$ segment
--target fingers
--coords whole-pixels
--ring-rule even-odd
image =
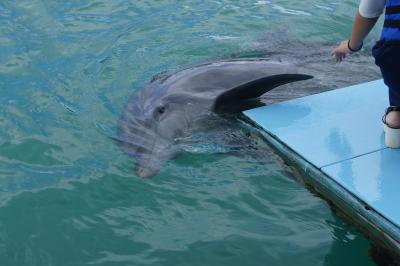
[[[336,56],[336,61],[339,62],[343,61],[346,57],[346,54],[344,53],[337,53]]]
[[[340,62],[344,60],[346,57],[346,53],[339,50],[339,48],[334,49],[331,53],[331,57],[332,56],[336,58],[336,62]]]
[[[332,50],[331,55],[332,56],[336,58],[336,62],[340,62],[344,60],[346,57],[347,53],[349,53],[350,52],[348,48],[348,40],[347,40],[340,42],[339,46]]]
[[[336,50],[338,49],[337,48],[333,50],[332,49],[331,56],[334,57],[335,57],[336,61],[336,62],[340,62],[341,60],[340,52]]]

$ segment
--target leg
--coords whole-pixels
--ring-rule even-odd
[[[389,101],[391,106],[400,106],[400,45],[398,44],[390,44],[386,43],[378,42],[373,49],[373,54],[375,58],[376,63],[380,68],[384,82],[388,86],[389,90]],[[391,111],[386,116],[385,120],[389,127],[400,128],[400,111]]]

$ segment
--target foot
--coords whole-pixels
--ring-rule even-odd
[[[385,134],[385,143],[387,147],[394,148],[400,148],[400,106],[391,106],[389,107],[388,107],[383,118]]]
[[[385,123],[386,123],[388,127],[393,128],[400,129],[400,111],[391,111],[386,115],[385,119]]]

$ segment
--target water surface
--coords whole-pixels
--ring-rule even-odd
[[[262,163],[250,158],[193,149],[166,165],[153,180],[141,180],[134,175],[134,161],[126,156],[110,138],[114,136],[120,113],[133,91],[158,73],[177,70],[200,63],[235,57],[265,57],[297,65],[301,71],[315,75],[315,79],[299,87],[291,86],[271,92],[268,98],[271,103],[379,78],[379,74],[368,52],[379,34],[379,29],[375,29],[365,44],[365,50],[339,65],[329,57],[329,52],[338,41],[348,36],[357,1],[328,2],[320,0],[291,1],[287,0],[255,1],[218,0],[214,1],[137,1],[82,1],[2,0],[0,4],[0,165],[0,261],[5,265],[277,265],[375,265],[368,256],[369,242],[363,235],[335,215],[323,201],[311,193],[293,178],[293,172],[270,151]]]

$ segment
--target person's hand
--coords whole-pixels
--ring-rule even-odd
[[[339,46],[332,50],[331,55],[334,56],[335,56],[337,62],[341,62],[346,57],[347,53],[351,52],[348,47],[348,44],[349,40],[345,40],[341,42]]]

